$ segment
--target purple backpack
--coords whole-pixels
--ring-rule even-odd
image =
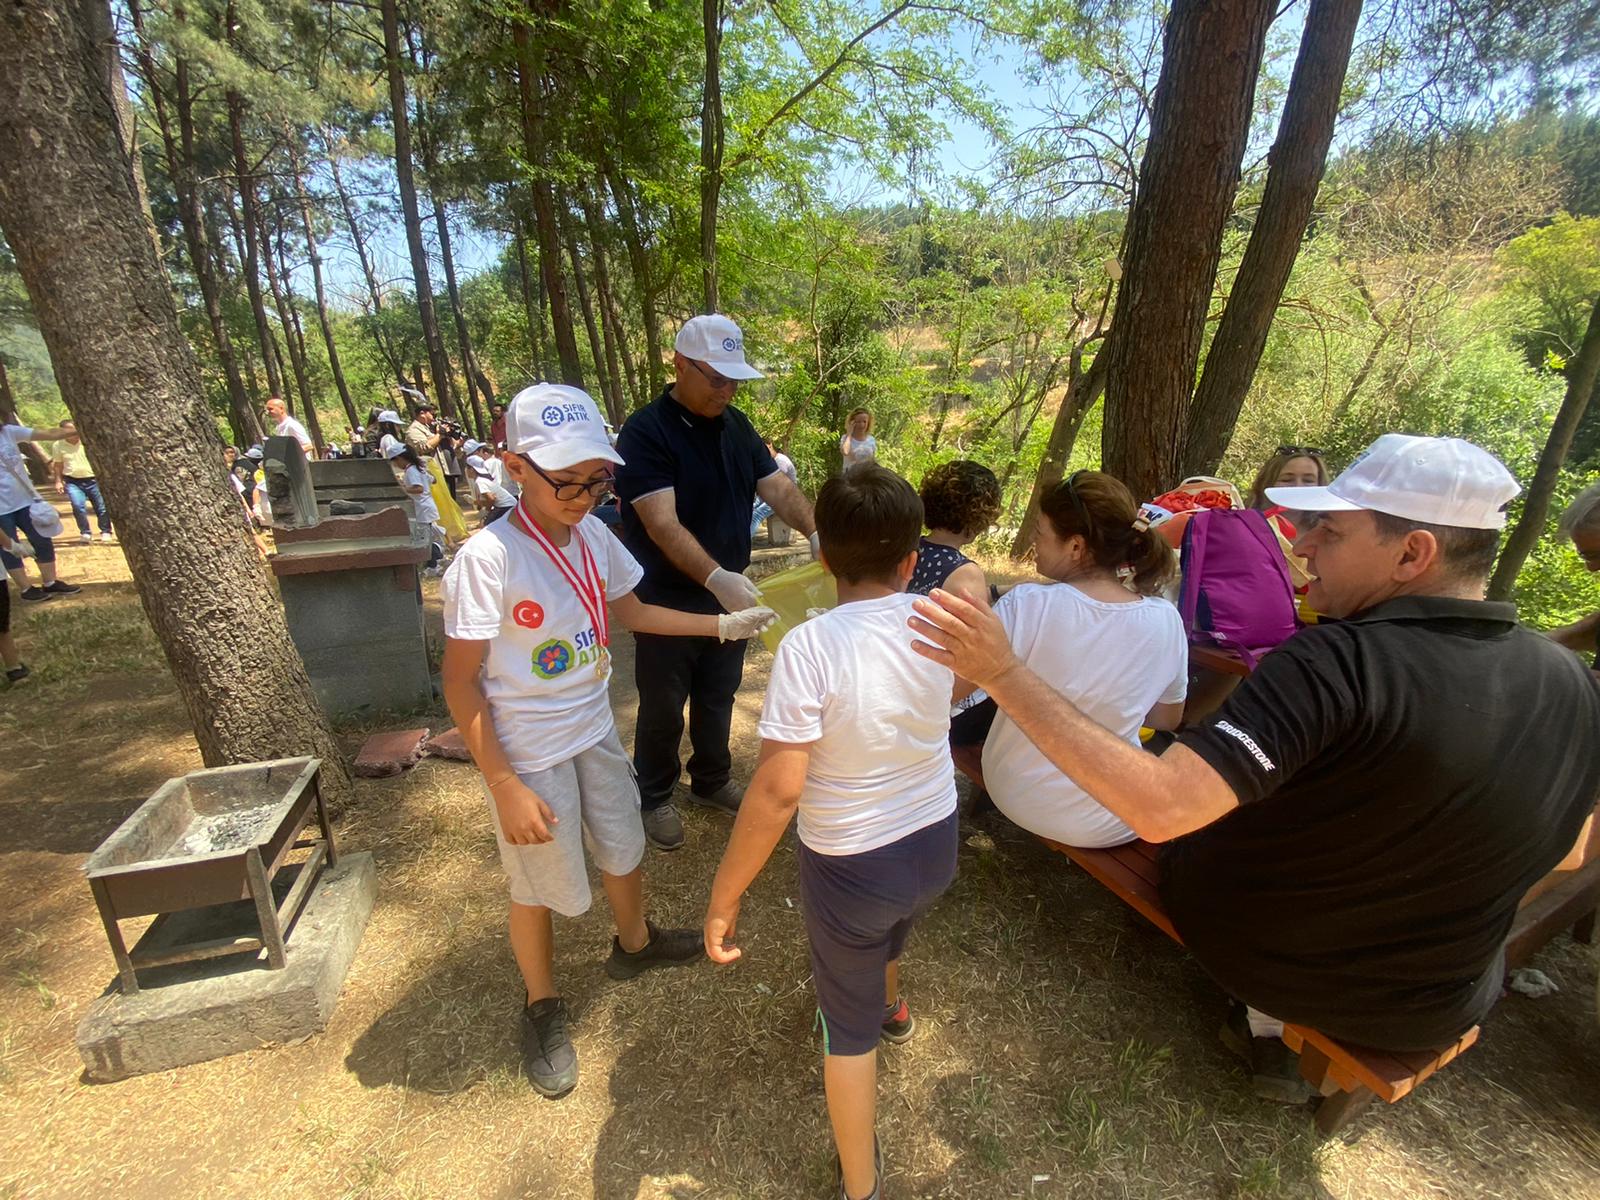
[[[1259,657],[1279,645],[1296,631],[1297,619],[1293,589],[1282,550],[1266,518],[1257,510],[1206,509],[1196,513],[1184,531],[1181,549],[1182,586],[1178,608],[1192,644],[1213,645],[1238,654],[1252,671]]]

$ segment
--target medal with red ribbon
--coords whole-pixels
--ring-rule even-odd
[[[573,536],[578,543],[581,554],[582,568],[581,574],[531,517],[526,508],[525,501],[519,499],[512,523],[540,547],[570,585],[590,619],[597,642],[596,678],[606,678],[609,641],[609,626],[604,582],[587,542],[574,527]]]

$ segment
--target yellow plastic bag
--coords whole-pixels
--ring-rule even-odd
[[[464,540],[468,533],[463,515],[452,495],[438,459],[430,456],[424,459],[432,481],[430,493],[439,512],[439,524],[444,531],[448,542],[454,544]]]
[[[836,583],[819,562],[811,561],[778,573],[758,582],[757,586],[762,604],[773,609],[779,618],[759,635],[769,651],[775,652],[781,639],[787,632],[807,619],[807,610],[814,608],[832,609],[838,603]]]

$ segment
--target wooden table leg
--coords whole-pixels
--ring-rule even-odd
[[[1366,1087],[1358,1085],[1355,1089],[1324,1097],[1317,1105],[1315,1120],[1319,1132],[1325,1136],[1332,1136],[1340,1131],[1369,1105],[1375,1097],[1374,1093]]]
[[[320,788],[320,779],[312,781],[315,792],[315,802],[318,820],[322,835],[327,847],[327,864],[330,868],[337,865],[337,856],[335,848],[334,839],[326,809],[325,801]]]
[[[252,847],[246,854],[245,865],[251,893],[256,909],[263,943],[268,953],[269,965],[272,969],[283,969],[286,965],[283,936],[266,871],[258,848]]]
[[[1592,910],[1576,922],[1572,928],[1572,937],[1581,944],[1588,945],[1592,943],[1596,922],[1596,910]]]
[[[1325,1097],[1339,1091],[1339,1084],[1331,1076],[1332,1062],[1328,1055],[1308,1041],[1303,1044],[1299,1053],[1299,1069],[1302,1076],[1319,1094]]]
[[[98,879],[90,879],[90,885],[117,965],[119,976],[124,994],[136,994],[140,990],[135,969],[127,949],[103,882]]]

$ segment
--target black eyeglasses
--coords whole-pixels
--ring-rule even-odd
[[[705,378],[712,388],[719,389],[736,385],[738,381],[725,377],[702,366],[697,360],[685,359]]]
[[[1324,452],[1319,448],[1307,446],[1279,445],[1276,451],[1276,455],[1289,457],[1308,456],[1322,458]]]
[[[553,478],[544,471],[527,455],[521,455],[522,460],[542,479],[552,487],[556,500],[574,500],[584,493],[596,498],[601,495],[614,484],[614,476],[607,474],[599,479],[583,482],[560,481]]]

